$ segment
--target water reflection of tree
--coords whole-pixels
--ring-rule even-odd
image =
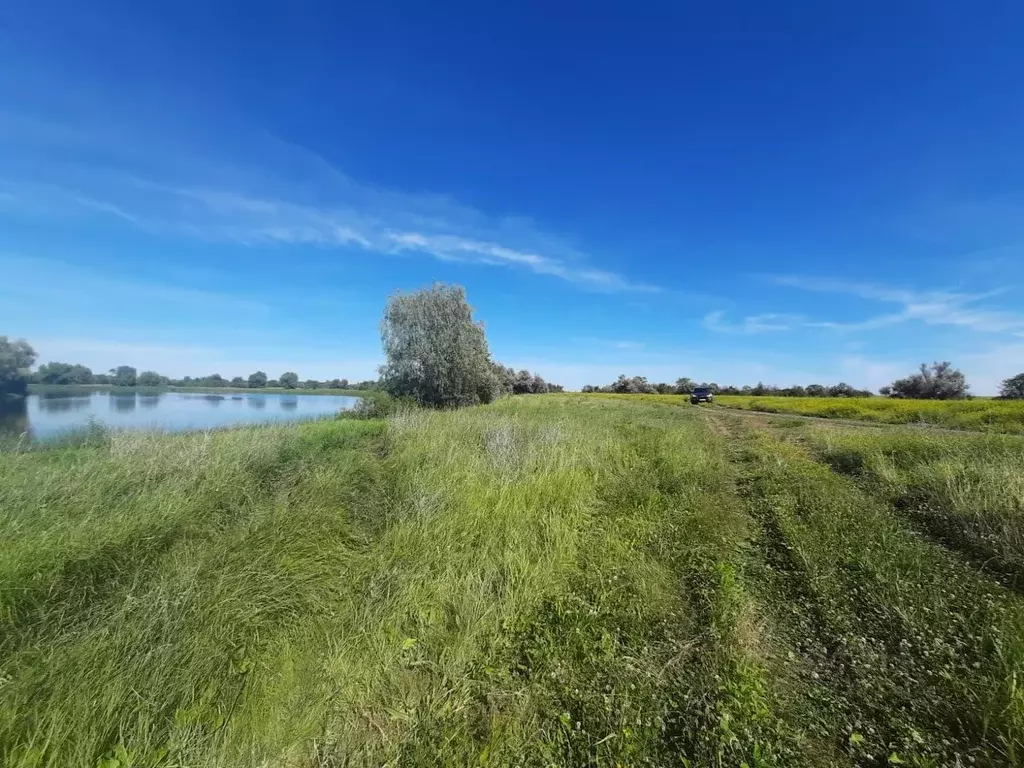
[[[280,406],[282,410],[296,410],[298,405],[298,398],[294,396],[289,397],[282,397],[280,401]]]
[[[266,406],[266,398],[263,396],[249,396],[247,399],[249,407],[256,409],[264,409]]]
[[[138,403],[139,407],[145,410],[151,410],[157,407],[162,396],[158,394],[156,395],[138,395]]]
[[[43,394],[39,396],[39,407],[40,411],[50,413],[59,413],[82,409],[88,407],[90,403],[90,398],[88,395],[84,396],[71,396],[56,394]]]
[[[30,427],[28,418],[26,398],[5,398],[0,393],[0,443],[18,439],[23,435],[30,435]]]
[[[131,412],[135,410],[137,406],[137,401],[136,394],[110,394],[109,397],[111,408],[118,412]]]
[[[203,395],[203,399],[209,404],[216,407],[220,405],[225,398],[221,395],[215,395],[211,394],[209,395]]]

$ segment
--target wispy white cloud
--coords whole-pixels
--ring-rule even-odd
[[[723,309],[706,314],[703,320],[703,326],[709,330],[720,333],[739,334],[747,335],[792,330],[807,324],[806,319],[799,315],[779,313],[767,313],[744,317],[740,322],[731,323],[726,320],[726,313]]]
[[[602,347],[608,347],[620,350],[638,350],[642,349],[646,346],[645,342],[633,340],[611,339],[583,336],[577,336],[572,338],[572,342]]]
[[[269,305],[258,299],[160,282],[121,279],[58,261],[0,254],[0,270],[8,279],[0,283],[0,296],[6,305],[18,302],[42,312],[50,312],[54,306],[65,306],[69,303],[94,306],[106,316],[114,316],[130,307],[133,313],[140,307],[146,307],[154,314],[165,311],[199,311],[208,313],[227,312],[249,316],[267,314],[270,310]]]
[[[13,146],[21,144],[36,156],[32,173],[0,178],[5,206],[39,215],[80,215],[87,213],[111,216],[146,229],[218,242],[229,241],[253,246],[302,245],[358,250],[392,256],[421,255],[442,261],[522,270],[562,280],[589,291],[653,293],[661,288],[594,265],[595,259],[523,217],[491,216],[442,195],[416,194],[376,188],[353,180],[310,151],[265,136],[257,148],[251,147],[248,162],[237,157],[201,164],[192,156],[162,158],[158,147],[122,149],[106,131],[86,132],[99,145],[90,154],[91,164],[53,166],[49,145],[82,147],[84,139],[59,130],[27,132],[33,121],[0,121],[0,134]]]
[[[980,303],[1001,295],[1002,290],[975,293],[939,290],[922,291],[865,283],[797,276],[773,276],[769,279],[777,285],[808,291],[848,295],[881,303],[898,305],[899,309],[894,312],[880,314],[861,321],[847,322],[819,321],[805,323],[806,326],[842,330],[871,330],[911,321],[917,321],[932,325],[952,325],[986,333],[1019,332],[1024,331],[1024,315],[1014,311],[991,307]]]
[[[75,195],[73,200],[83,207],[89,209],[119,217],[136,224],[140,223],[138,218],[128,213],[117,206],[102,200],[96,200],[85,196]]]
[[[375,205],[362,210],[351,207],[321,207],[274,199],[266,199],[216,191],[159,187],[148,183],[149,190],[159,190],[197,202],[205,207],[204,216],[193,217],[193,230],[213,239],[230,239],[249,244],[274,243],[352,247],[387,255],[421,253],[442,261],[522,268],[538,274],[553,276],[592,290],[612,292],[658,292],[659,287],[632,281],[619,274],[589,266],[574,253],[568,259],[528,248],[511,247],[495,240],[460,234],[459,230],[480,231],[480,226],[434,215],[429,217],[418,214],[416,198],[397,199],[407,204],[404,208],[392,210]],[[529,239],[536,233],[520,234],[505,233],[510,240]],[[391,201],[396,202],[396,195],[389,195]]]
[[[843,332],[871,331],[915,321],[930,325],[956,326],[973,331],[996,334],[1003,333],[1024,334],[1024,314],[1011,310],[990,306],[991,300],[1001,295],[1003,291],[970,292],[943,290],[918,290],[867,283],[814,277],[777,275],[766,278],[775,285],[804,291],[846,295],[885,305],[894,305],[894,311],[882,312],[858,320],[844,321],[817,319],[794,313],[765,313],[747,316],[730,323],[724,310],[713,311],[704,317],[703,326],[712,332],[747,335],[802,330],[829,330]]]

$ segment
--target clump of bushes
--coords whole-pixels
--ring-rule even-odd
[[[500,394],[506,395],[513,394],[540,394],[555,393],[564,391],[563,386],[545,381],[539,374],[523,369],[516,371],[512,368],[495,363],[493,367],[498,384]]]
[[[401,411],[417,407],[416,401],[407,397],[393,397],[386,392],[378,391],[371,391],[359,399],[359,401],[353,409],[339,412],[338,417],[342,419],[383,419]]]
[[[940,400],[963,399],[967,397],[969,388],[963,373],[953,367],[949,361],[932,363],[931,367],[924,363],[920,365],[919,371],[909,376],[895,381],[890,385],[881,389],[881,394],[895,398]]]

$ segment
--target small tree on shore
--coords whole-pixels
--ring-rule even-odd
[[[0,396],[22,397],[26,394],[30,373],[30,369],[37,357],[35,350],[23,339],[9,340],[7,336],[0,336]]]
[[[109,371],[110,383],[117,386],[135,387],[137,382],[137,370],[131,366],[119,366]]]
[[[894,382],[890,385],[881,389],[880,393],[891,397],[913,399],[961,399],[967,397],[969,388],[963,373],[953,367],[949,361],[934,363],[930,366],[922,363],[918,372]]]
[[[248,384],[249,388],[263,388],[267,386],[268,377],[266,373],[262,371],[257,371],[248,375]]]
[[[279,382],[280,386],[284,388],[293,389],[298,387],[299,380],[298,375],[294,372],[286,372],[280,375]]]
[[[1000,397],[1007,399],[1024,399],[1024,373],[1021,373],[1002,381],[1000,389]]]
[[[384,312],[381,328],[386,363],[380,370],[385,389],[393,396],[413,398],[422,405],[433,407],[454,407],[490,402],[497,396],[498,384],[482,325],[475,321],[463,287],[437,284],[429,288],[411,293],[399,293],[390,298]]]
[[[142,387],[157,387],[162,386],[165,382],[165,378],[155,371],[143,371],[136,376],[136,385]]]

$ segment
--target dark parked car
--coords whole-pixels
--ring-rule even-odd
[[[702,402],[712,403],[714,395],[708,387],[697,387],[690,393],[690,402],[695,405]]]

